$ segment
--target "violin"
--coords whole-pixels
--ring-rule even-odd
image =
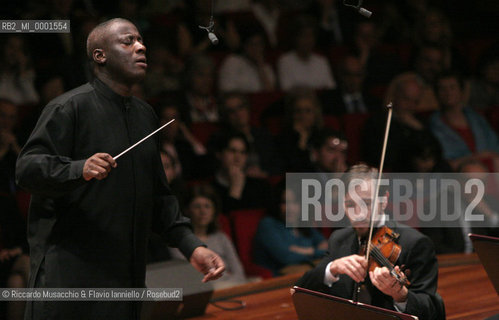
[[[401,246],[394,241],[400,236],[391,229],[386,226],[382,226],[376,233],[371,240],[370,251],[370,256],[374,259],[369,259],[368,270],[373,272],[376,267],[387,267],[391,274],[402,286],[409,286],[410,282],[405,273],[401,271],[397,271],[394,267],[395,262],[398,260],[401,252]]]

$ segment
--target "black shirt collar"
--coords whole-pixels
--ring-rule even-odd
[[[96,77],[92,82],[92,86],[100,93],[104,95],[107,98],[113,101],[114,102],[121,104],[126,104],[131,102],[131,96],[123,96],[119,94],[114,91],[100,79]]]

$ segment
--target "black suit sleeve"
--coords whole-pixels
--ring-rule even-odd
[[[421,319],[436,319],[438,313],[434,304],[437,287],[438,265],[435,255],[433,245],[428,237],[423,237],[418,240],[407,254],[408,267],[411,271],[409,291],[405,313],[417,316]]]
[[[16,180],[19,186],[34,194],[42,195],[50,197],[55,197],[64,195],[86,183],[82,176],[83,167],[86,159],[72,159],[71,156],[75,138],[74,133],[74,115],[71,110],[70,105],[48,105],[42,113],[34,130],[19,156],[16,166]]]
[[[162,237],[170,247],[177,247],[183,254],[189,260],[195,248],[201,246],[205,246],[193,233],[191,228],[190,219],[184,216],[181,212],[177,197],[173,195],[169,186],[162,166],[159,152],[156,156],[156,179],[157,196],[155,200],[155,205],[152,226],[152,231],[162,236]]]
[[[349,238],[347,234],[341,231],[333,233],[328,242],[328,251],[325,256],[317,266],[313,269],[304,274],[302,278],[297,281],[296,285],[305,288],[344,298],[351,299],[353,294],[354,281],[349,277],[345,275],[339,275],[339,280],[333,283],[331,288],[324,284],[325,272],[328,263],[339,258],[353,254],[352,241],[354,237],[352,234]]]
[[[332,261],[330,256],[328,255],[322,259],[320,263],[311,270],[307,271],[296,283],[295,285],[300,287],[305,288],[316,291],[327,293],[329,293],[329,289],[324,283],[325,269],[328,263]]]

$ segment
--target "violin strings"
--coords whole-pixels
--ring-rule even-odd
[[[372,245],[371,246],[371,252],[378,262],[384,266],[386,266],[390,271],[394,268],[393,267],[389,261],[381,252],[378,248]]]
[[[390,273],[392,273],[399,282],[403,282],[402,281],[403,278],[400,278],[398,274],[394,275],[392,271],[394,270],[394,268],[391,263],[381,252],[378,247],[371,245],[371,250],[370,250],[373,256],[378,262],[389,269]]]

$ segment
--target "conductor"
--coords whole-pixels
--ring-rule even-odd
[[[176,197],[172,195],[162,168],[157,137],[149,139],[116,161],[112,157],[157,128],[159,121],[150,105],[131,95],[132,86],[144,78],[147,66],[145,46],[136,26],[129,21],[117,18],[104,22],[93,29],[87,38],[87,54],[92,63],[95,79],[54,99],[44,109],[31,135],[19,156],[16,169],[17,184],[32,193],[29,217],[28,237],[31,259],[31,271],[29,287],[44,288],[139,288],[145,285],[146,250],[150,231],[160,234],[168,245],[179,248],[195,268],[205,275],[203,281],[215,280],[221,276],[225,267],[220,257],[206,247],[191,231],[189,220],[181,215]],[[132,301],[112,301],[68,302],[35,301],[27,304],[25,319],[139,319],[140,304]]]

